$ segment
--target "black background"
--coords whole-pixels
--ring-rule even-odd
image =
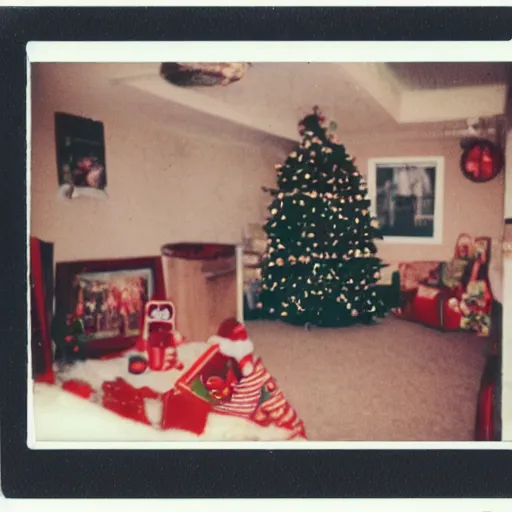
[[[25,98],[26,78],[25,45],[30,40],[162,41],[181,40],[390,40],[509,40],[512,35],[512,12],[509,8],[158,8],[2,8],[0,12],[0,143],[2,147],[0,162],[2,200],[0,204],[2,223],[1,235],[2,305],[0,309],[1,391],[1,484],[3,493],[10,498],[26,498],[239,497],[512,497],[512,455],[511,451],[459,450],[316,451],[312,450],[152,451],[31,451],[26,446],[27,305],[26,300],[26,121]]]

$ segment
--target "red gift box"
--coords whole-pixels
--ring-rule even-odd
[[[174,389],[171,390],[162,396],[163,408],[161,426],[162,430],[173,429],[179,429],[188,431],[198,435],[203,433],[207,422],[208,416],[212,409],[212,404],[204,400],[195,394]]]
[[[163,400],[162,429],[174,428],[187,430],[199,435],[204,431],[208,415],[211,411],[215,401],[208,393],[204,385],[210,377],[215,376],[226,377],[229,359],[220,353],[218,346],[210,346],[181,377],[177,380],[173,389],[164,395]]]
[[[441,291],[438,289],[420,285],[420,286],[414,299],[413,309],[414,313],[414,320],[431,327],[438,328],[442,328],[441,303],[440,297]]]

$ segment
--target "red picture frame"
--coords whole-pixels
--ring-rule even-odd
[[[161,256],[123,259],[58,262],[56,266],[55,307],[55,333],[64,328],[68,315],[76,313],[78,304],[81,300],[77,294],[80,293],[80,287],[83,279],[96,283],[103,284],[106,279],[113,280],[117,275],[124,276],[128,274],[150,277],[151,282],[145,283],[150,289],[144,298],[140,311],[142,315],[145,303],[148,299],[166,299]],[[105,355],[124,351],[133,347],[136,343],[140,333],[135,330],[109,334],[108,329],[101,330],[101,326],[85,341],[85,357],[90,358],[99,358]],[[136,326],[139,331],[142,325]]]

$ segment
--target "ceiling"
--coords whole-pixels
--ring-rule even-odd
[[[505,109],[506,85],[510,70],[510,63],[392,63],[255,63],[241,81],[225,87],[180,88],[169,84],[159,77],[159,63],[41,63],[33,65],[33,76],[53,90],[95,99],[100,98],[108,108],[136,112],[140,122],[148,122],[168,129],[219,140],[231,140],[240,143],[258,143],[271,139],[298,140],[297,121],[318,104],[328,119],[337,121],[339,138],[352,140],[379,136],[396,137],[438,137],[459,131],[467,125],[467,118],[502,115]]]
[[[505,83],[512,78],[512,67],[511,63],[490,62],[484,63],[469,62],[461,63],[441,62],[443,63],[387,63],[391,70],[409,89],[436,89],[450,87],[484,85],[489,85]]]

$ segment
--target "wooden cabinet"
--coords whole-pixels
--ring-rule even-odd
[[[224,319],[231,317],[237,317],[238,295],[236,246],[232,245],[179,243],[166,245],[162,249],[163,269],[167,299],[174,301],[176,308],[176,328],[185,338],[191,341],[204,341],[217,332],[219,326]]]

